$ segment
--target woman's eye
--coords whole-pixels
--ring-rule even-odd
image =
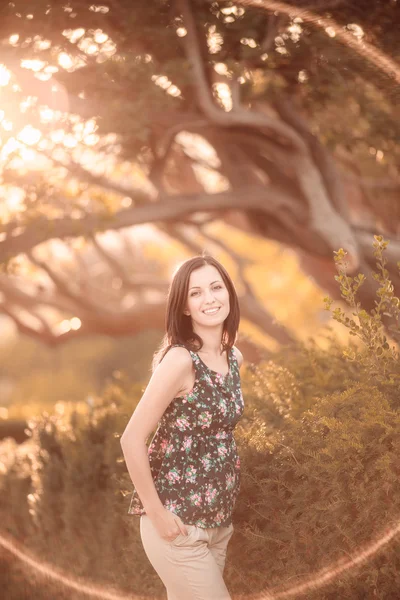
[[[211,289],[214,291],[217,290],[222,289],[222,285],[218,285]],[[191,297],[196,295],[197,294],[201,292],[198,291],[197,291],[190,293],[190,295]]]

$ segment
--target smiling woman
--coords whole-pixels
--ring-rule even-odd
[[[128,513],[141,516],[140,531],[145,553],[167,589],[168,597],[183,600],[196,596],[200,600],[216,597],[226,600],[230,598],[223,577],[227,546],[233,533],[232,513],[240,490],[240,461],[233,432],[244,411],[239,369],[243,360],[240,351],[234,347],[240,318],[238,300],[233,283],[224,267],[212,256],[202,255],[185,261],[175,272],[169,291],[166,315],[166,334],[153,362],[153,375],[121,438],[121,444],[130,476],[135,487]],[[146,439],[158,423],[157,430],[147,450]]]

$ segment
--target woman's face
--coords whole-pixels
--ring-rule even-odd
[[[229,293],[217,268],[211,265],[206,265],[192,272],[190,276],[188,293],[185,314],[190,315],[193,321],[199,325],[204,326],[215,326],[223,323],[229,314],[230,308]]]

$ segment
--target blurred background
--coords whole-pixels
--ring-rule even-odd
[[[395,0],[208,1],[204,0],[110,0],[100,4],[79,0],[65,2],[13,0],[0,5],[0,439],[0,488],[7,498],[0,507],[13,539],[24,540],[41,558],[54,558],[54,547],[47,541],[59,527],[67,534],[57,561],[60,567],[138,593],[163,594],[142,553],[135,524],[135,547],[144,570],[138,579],[130,579],[125,570],[109,580],[110,555],[95,569],[88,548],[82,550],[79,569],[74,562],[80,546],[69,519],[79,504],[63,509],[56,498],[65,498],[68,475],[56,471],[72,451],[77,470],[95,429],[114,446],[98,453],[100,474],[88,498],[107,480],[114,509],[124,514],[129,486],[116,442],[149,378],[151,359],[163,335],[166,294],[172,274],[182,261],[206,249],[226,266],[238,291],[242,317],[237,345],[246,358],[242,377],[248,393],[248,410],[241,434],[243,453],[253,443],[263,469],[267,450],[259,447],[284,431],[291,419],[300,420],[318,398],[341,392],[360,380],[377,387],[376,407],[397,416],[398,303],[400,246],[399,3]],[[399,580],[394,571],[340,587],[341,598],[398,598]],[[55,597],[40,578],[34,584],[6,552],[7,598]],[[347,276],[366,275],[354,299],[351,288],[336,279],[341,248]],[[355,532],[329,544],[339,555],[357,547]],[[252,585],[231,572],[232,591],[248,593]],[[312,595],[318,600],[338,598],[338,586]],[[59,587],[56,597],[83,598],[83,593]],[[341,308],[334,319],[324,300],[328,296]],[[237,516],[245,537],[247,516],[244,503]],[[275,575],[281,583],[288,555],[283,554]],[[111,524],[106,537],[133,524]],[[385,525],[385,512],[377,495],[375,507]],[[378,246],[386,255],[382,268],[377,270]],[[302,558],[292,574],[309,572]],[[264,579],[254,572],[251,581],[263,590]],[[250,519],[249,529],[256,533],[262,525]],[[95,460],[79,477],[86,482]],[[385,376],[394,386],[381,391]],[[382,320],[373,325],[376,307]],[[367,452],[372,449],[364,439],[360,446]],[[310,549],[310,565],[319,564]],[[54,524],[45,521],[53,509]],[[395,469],[388,479],[395,486]]]

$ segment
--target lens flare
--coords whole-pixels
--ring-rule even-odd
[[[396,537],[400,532],[400,521],[397,525],[384,531],[379,538],[353,555],[348,559],[340,559],[334,564],[322,569],[309,577],[303,582],[284,590],[274,589],[247,596],[245,600],[282,600],[287,598],[298,597],[309,591],[314,591],[329,583],[336,577],[367,561]],[[15,543],[7,537],[0,535],[0,546],[11,553],[17,558],[36,572],[71,589],[74,589],[86,595],[106,600],[144,600],[144,596],[129,596],[113,591],[108,590],[104,587],[91,585],[70,576],[64,575],[50,565],[43,561],[39,561],[17,547]]]
[[[334,20],[316,15],[309,10],[288,5],[276,0],[236,0],[235,4],[245,7],[265,8],[266,10],[282,12],[292,17],[297,17],[324,30],[329,37],[335,38],[356,52],[378,68],[398,84],[400,83],[400,68],[393,60],[382,51],[367,43],[363,38],[363,32],[353,23],[347,30],[337,24]],[[353,569],[370,560],[398,536],[400,532],[400,521],[392,527],[389,527],[374,541],[355,552],[348,558],[338,560],[291,587],[283,586],[248,596],[248,600],[262,599],[277,600],[294,597],[299,597],[312,590],[318,589],[332,582],[336,577]],[[130,596],[108,589],[104,586],[96,586],[63,574],[52,566],[31,556],[8,537],[0,534],[0,546],[38,574],[62,585],[67,588],[76,590],[88,596],[106,600],[144,600],[143,596]],[[0,86],[7,86],[12,75],[4,65],[0,65]],[[50,91],[54,94],[58,92],[62,97],[62,105],[65,110],[68,105],[67,95],[63,88],[54,86]],[[61,60],[67,63],[68,59],[64,56]],[[79,325],[76,320],[75,327]]]
[[[37,560],[24,551],[18,548],[16,544],[5,536],[0,535],[0,546],[12,554],[27,566],[39,574],[63,585],[64,587],[78,591],[88,596],[98,598],[102,600],[145,600],[143,596],[129,596],[108,590],[104,587],[95,586],[80,581],[76,578],[64,575],[50,565],[42,561]]]
[[[297,17],[326,31],[330,37],[334,37],[362,56],[368,61],[376,66],[398,84],[400,84],[400,68],[397,63],[383,52],[362,39],[359,34],[359,27],[355,30],[355,24],[350,24],[350,30],[346,30],[335,22],[332,18],[322,17],[306,9],[288,5],[278,0],[236,0],[236,4],[246,7],[264,8],[268,11],[276,11],[284,13],[293,18]],[[219,0],[222,2],[231,0]]]

